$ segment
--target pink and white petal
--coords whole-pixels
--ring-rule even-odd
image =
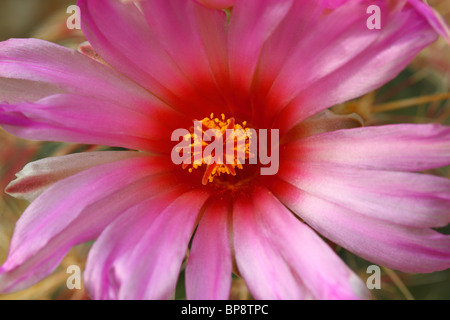
[[[98,300],[117,299],[121,284],[120,280],[115,277],[115,265],[121,257],[132,251],[158,216],[162,212],[184,192],[184,186],[177,185],[169,188],[154,196],[144,200],[137,204],[133,205],[122,214],[103,231],[90,250],[85,271],[83,276],[87,291],[90,297]]]
[[[450,179],[429,175],[415,173],[393,172],[382,170],[367,170],[334,164],[309,162],[283,161],[278,176],[284,180],[312,195],[319,197],[340,206],[351,209],[360,214],[389,223],[419,228],[434,227],[443,227],[450,223]]]
[[[450,127],[434,124],[419,125],[413,124],[397,124],[382,126],[348,129],[314,135],[284,146],[282,157],[308,162],[322,162],[346,165],[369,169],[395,170],[406,171],[420,171],[450,165]]]
[[[34,103],[22,103],[14,105],[6,104],[0,104],[0,122],[6,130],[20,137],[35,140],[42,140],[72,142],[90,144],[96,144],[142,150],[151,150],[156,146],[165,145],[157,139],[170,142],[171,131],[150,117],[111,102],[90,97],[70,94],[61,94],[47,97]],[[170,151],[170,145],[165,143],[166,151]]]
[[[187,265],[185,274],[186,280],[186,291],[187,299],[210,300],[225,300],[229,298],[231,284],[232,261],[229,234],[229,214],[230,206],[227,201],[218,201],[209,205],[202,217],[193,240]]]
[[[274,180],[270,188],[279,199],[291,210],[323,236],[363,258],[374,263],[404,272],[415,273],[425,273],[444,270],[450,267],[450,236],[441,234],[431,229],[402,226],[369,217],[306,192],[280,180]]]
[[[0,269],[0,291],[5,292],[17,291],[35,283],[51,273],[71,247],[77,244],[95,239],[105,227],[119,215],[132,205],[146,198],[157,190],[170,186],[177,180],[175,175],[171,173],[164,162],[158,159],[137,156],[139,157],[122,160],[94,167],[55,183],[37,198],[26,210],[16,225],[7,259]]]
[[[154,110],[150,107],[158,104],[155,98],[145,90],[112,69],[76,51],[48,42],[36,39],[11,39],[0,43],[0,78],[23,80],[28,80],[31,88],[35,87],[34,82],[43,83],[65,92],[94,97],[121,104],[147,114],[153,114]],[[24,92],[28,90],[28,86],[22,88]],[[168,109],[167,105],[160,108]],[[0,96],[0,101],[6,100]]]
[[[317,113],[336,104],[355,98],[379,87],[395,77],[412,59],[419,51],[436,39],[436,34],[425,19],[411,7],[405,6],[403,10],[389,13],[382,17],[385,22],[380,30],[369,30],[366,26],[367,16],[359,14],[366,11],[367,4],[358,1],[335,10],[320,20],[314,33],[301,41],[290,58],[285,64],[268,95],[268,115],[274,115],[282,110],[277,121],[280,128],[287,130],[296,124]]]
[[[293,271],[290,264],[290,261],[286,261],[279,253],[279,248],[275,245],[270,237],[258,222],[258,217],[255,211],[255,206],[251,199],[240,197],[234,202],[233,215],[233,241],[237,266],[240,274],[245,281],[251,293],[255,299],[265,299],[269,300],[278,299],[311,299],[315,297],[302,282],[300,278]],[[285,232],[285,230],[276,230],[279,232]],[[277,214],[277,212],[271,212],[271,214]]]
[[[216,9],[225,9],[229,8],[233,6],[235,2],[235,0],[195,0],[197,1],[205,6],[209,8]]]
[[[260,1],[237,1],[234,6],[230,21],[228,42],[229,40],[229,65],[232,83],[236,88],[245,92],[249,90],[256,71],[263,46],[267,39],[273,34],[277,27],[285,18],[293,4],[293,0],[262,0]]]
[[[200,190],[193,190],[183,194],[175,200],[153,220],[143,228],[136,226],[134,230],[139,234],[139,240],[128,232],[124,233],[120,229],[114,229],[119,232],[114,232],[116,244],[120,246],[128,246],[130,240],[131,250],[122,250],[119,246],[118,255],[115,254],[116,248],[111,254],[112,263],[108,270],[104,271],[112,282],[116,284],[116,297],[121,300],[138,299],[170,299],[173,295],[182,263],[187,251],[188,245],[197,222],[203,205],[209,196],[207,192]],[[108,248],[104,249],[98,249],[98,252],[108,253]],[[142,221],[136,220],[135,222],[140,225]],[[113,237],[106,234],[105,237]]]
[[[145,154],[131,151],[105,151],[103,152],[86,152],[55,157],[46,158],[36,161],[28,163],[21,171],[16,174],[17,178],[8,185],[5,191],[12,196],[21,199],[25,199],[31,202],[35,199],[52,185],[57,182],[75,174],[88,169],[92,167],[129,158],[134,158],[140,156],[145,156]]]
[[[257,215],[257,220],[265,231],[266,236],[270,238],[273,243],[278,249],[279,254],[289,263],[298,276],[316,299],[338,299],[342,300],[366,298],[370,296],[364,283],[345,264],[325,242],[307,226],[296,218],[272,193],[265,188],[258,188],[254,194],[254,202]]]

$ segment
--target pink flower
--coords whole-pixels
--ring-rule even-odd
[[[450,127],[406,124],[360,128],[356,117],[337,116],[323,110],[378,88],[398,74],[418,52],[448,30],[428,7],[417,1],[376,1],[382,12],[382,30],[368,30],[366,8],[375,1],[328,1],[326,10],[320,1],[281,0],[235,1],[229,21],[224,11],[210,9],[193,0],[142,0],[137,4],[112,0],[80,1],[85,36],[101,58],[96,60],[66,48],[36,39],[12,40],[0,43],[0,75],[1,89],[0,122],[6,130],[22,138],[104,145],[142,151],[112,151],[83,153],[40,160],[27,165],[7,189],[10,194],[33,201],[17,224],[8,258],[0,269],[0,291],[9,292],[28,287],[50,274],[72,246],[94,240],[83,279],[92,299],[159,299],[171,297],[191,238],[192,242],[186,268],[186,286],[188,299],[227,299],[233,271],[243,277],[255,299],[350,299],[367,297],[366,286],[314,231],[373,263],[408,272],[430,272],[450,268],[450,237],[431,229],[449,224],[450,180],[417,172],[450,164]],[[245,164],[234,176],[225,173],[202,185],[205,165],[190,172],[170,160],[173,130],[192,127],[192,120],[208,118],[211,113],[221,114],[253,129],[280,129],[280,171],[274,176],[260,176],[257,165]],[[199,1],[213,7],[217,1]]]

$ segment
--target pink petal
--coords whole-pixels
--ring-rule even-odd
[[[290,264],[281,257],[276,246],[272,243],[270,238],[264,234],[265,230],[258,225],[254,204],[248,199],[239,198],[234,204],[233,213],[233,239],[236,262],[241,276],[242,276],[254,298],[259,299],[302,299],[313,298],[312,294],[296,276],[290,268]],[[272,212],[272,214],[278,214],[278,212]]]
[[[363,14],[367,8],[367,2],[354,1],[333,11],[310,25],[308,30],[314,30],[297,42],[297,46],[289,52],[285,62],[267,96],[266,109],[267,116],[273,116],[283,110],[278,121],[278,127],[285,130],[328,107],[355,98],[379,87],[395,77],[412,59],[419,51],[436,39],[436,34],[421,15],[409,6],[405,6],[403,10],[390,12],[386,6],[382,8],[384,23],[381,30],[369,30],[366,26],[367,15]],[[296,25],[286,26],[285,32],[291,29],[296,29]],[[277,47],[275,39],[271,47]],[[287,46],[281,42],[278,46]]]
[[[167,201],[156,202],[159,213],[151,209],[150,203],[140,210],[132,210],[132,215],[129,222],[119,220],[110,227],[99,239],[98,243],[94,244],[94,249],[89,257],[88,280],[95,298],[140,299],[168,299],[173,295],[181,266],[184,257],[201,208],[209,195],[205,191],[195,190],[183,194],[171,203]],[[99,256],[99,266],[93,266]]]
[[[229,209],[229,203],[224,201],[218,201],[213,203],[208,207],[203,215],[194,237],[186,269],[186,291],[187,299],[214,300],[223,300],[228,299],[230,293],[232,264],[228,225]]]
[[[372,218],[383,220],[384,222],[419,228],[430,227],[443,227],[450,223],[450,179],[422,174],[398,172],[391,172],[383,170],[368,170],[334,164],[290,161],[283,161],[278,176],[305,192]]]
[[[240,202],[236,206],[234,213],[234,231],[236,258],[239,270],[246,281],[252,293],[256,298],[271,299],[275,298],[290,299],[306,298],[327,299],[354,299],[368,296],[364,285],[361,281],[314,232],[295,218],[265,187],[255,190],[253,204]]]
[[[20,172],[16,174],[17,178],[8,185],[6,192],[10,195],[21,199],[25,199],[31,202],[35,199],[52,185],[57,182],[75,174],[88,169],[92,167],[129,158],[137,157],[146,155],[134,152],[118,151],[105,151],[103,152],[86,152],[62,156],[41,159],[27,164]]]
[[[132,205],[103,231],[98,239],[90,250],[84,275],[84,280],[89,296],[94,299],[117,299],[121,284],[118,279],[114,276],[116,263],[120,260],[120,257],[131,253],[140,241],[142,237],[162,211],[163,211],[183,193],[183,186],[177,185],[166,189],[162,189],[160,193],[146,199],[139,203]]]
[[[295,51],[298,45],[306,39],[311,37],[311,30],[317,31],[317,23],[323,14],[323,8],[315,3],[315,1],[292,1],[294,2],[284,18],[270,36],[265,42],[261,52],[258,72],[258,76],[256,80],[258,84],[255,88],[258,93],[255,98],[261,97],[259,102],[260,106],[266,104],[266,97],[274,82],[278,77],[287,61]],[[302,71],[300,64],[297,73]],[[274,101],[277,105],[280,101]]]
[[[291,159],[298,159],[302,161],[322,162],[349,165],[361,168],[410,171],[418,171],[450,165],[450,127],[433,124],[425,125],[403,124],[372,127],[358,128],[325,133],[305,138],[284,147],[283,154]]]
[[[214,105],[202,96],[215,89],[213,78],[197,27],[195,17],[195,7],[205,10],[209,10],[191,0],[187,1],[159,0],[140,2],[139,7],[134,3],[121,3],[117,1],[105,0],[96,1],[78,1],[82,14],[83,30],[90,43],[103,59],[109,64],[132,79],[177,110],[189,113],[203,105]],[[214,86],[205,88],[209,83]]]
[[[171,129],[161,126],[165,123],[159,123],[150,117],[120,105],[110,102],[89,97],[70,94],[61,94],[47,97],[34,103],[22,103],[14,105],[0,104],[0,121],[6,130],[20,137],[35,140],[43,140],[73,142],[88,144],[96,144],[142,150],[152,150],[165,147],[165,152],[170,152],[171,148],[170,144],[151,140],[164,138],[170,143]]]
[[[225,12],[219,11],[212,11],[193,1],[163,0],[149,0],[141,3],[141,7],[149,27],[154,32],[154,36],[176,64],[180,70],[201,94],[208,99],[214,99],[209,103],[224,103],[217,96],[217,91],[211,65],[215,62],[210,60],[210,50],[220,50],[226,40],[223,33],[226,26],[227,19]],[[217,34],[218,38],[212,41],[203,37],[203,28],[209,28]],[[190,95],[189,99],[193,99],[198,103],[208,103],[208,101],[195,96],[194,92],[187,92],[182,95]],[[214,49],[208,47],[216,45],[220,42],[220,46]]]
[[[76,51],[45,41],[34,39],[11,39],[0,43],[0,78],[23,80],[29,80],[30,87],[35,91],[35,82],[55,87],[55,90],[60,90],[70,93],[95,97],[134,108],[140,112],[154,114],[153,108],[160,106],[163,110],[168,108],[158,102],[145,90],[113,70]],[[6,99],[0,96],[0,102],[17,102]],[[21,87],[24,92],[28,91],[28,87]],[[25,94],[25,101],[30,101]]]
[[[229,93],[231,92],[228,59],[228,30],[225,26],[228,24],[225,12],[217,10],[211,12],[211,10],[205,10],[196,5],[195,10],[196,19],[198,26],[198,31],[195,32],[201,35],[205,53],[208,57],[211,70],[215,81],[223,99],[229,99],[231,98]],[[210,88],[211,93],[216,91],[211,88]],[[221,106],[220,101],[217,102],[218,106]],[[227,103],[233,105],[231,100]]]
[[[287,15],[294,1],[290,0],[261,0],[259,1],[237,1],[234,6],[230,21],[229,32],[229,64],[232,82],[236,90],[243,90],[247,92],[251,85],[258,63],[262,48],[267,39],[273,34],[277,27]],[[282,59],[280,56],[276,59]]]
[[[407,0],[411,5],[426,18],[429,23],[435,30],[439,34],[450,44],[450,29],[446,22],[440,14],[420,0]]]
[[[369,217],[347,208],[308,193],[289,184],[279,180],[273,182],[271,189],[278,198],[290,209],[321,234],[332,241],[363,258],[377,264],[409,273],[423,273],[444,270],[450,267],[450,236],[441,234],[431,229],[402,226]]]
[[[131,205],[144,199],[155,191],[153,183],[160,188],[173,184],[174,178],[173,174],[156,175],[169,170],[164,161],[147,157],[137,157],[97,166],[60,181],[51,186],[30,205],[19,220],[13,236],[7,261],[0,267],[0,291],[6,292],[20,290],[37,282],[49,274],[58,264],[70,248],[77,244],[95,239],[104,228]]]

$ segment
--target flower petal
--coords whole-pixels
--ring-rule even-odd
[[[255,299],[304,299],[313,298],[312,294],[303,284],[300,280],[293,272],[288,261],[285,261],[278,251],[278,247],[275,246],[258,223],[253,203],[249,199],[239,198],[234,202],[233,215],[233,239],[236,261],[240,274],[245,281],[250,291]],[[272,214],[278,214],[278,212],[272,212]]]
[[[209,205],[202,217],[194,237],[189,257],[186,268],[186,291],[187,299],[194,299],[223,300],[228,299],[230,293],[232,264],[228,225],[229,209],[229,203],[224,201],[218,201]]]
[[[416,10],[422,14],[426,18],[429,23],[435,30],[439,34],[450,44],[450,29],[446,22],[444,21],[443,17],[441,17],[439,13],[425,3],[420,0],[408,0],[409,3],[416,8]]]
[[[55,90],[61,90],[65,92],[89,96],[121,104],[128,107],[132,107],[142,112],[152,112],[151,106],[153,101],[156,106],[155,99],[145,90],[110,68],[82,54],[70,49],[48,42],[36,39],[11,39],[0,43],[0,78],[16,80],[28,80],[32,89],[36,82],[55,87]],[[7,100],[0,96],[0,102],[17,102]],[[28,87],[21,87],[24,92],[28,91]],[[26,95],[27,100],[21,101],[30,101]]]
[[[374,263],[394,269],[411,273],[424,273],[444,270],[450,267],[450,236],[441,234],[431,229],[402,226],[369,217],[353,210],[308,193],[285,182],[274,180],[270,188],[279,199],[309,225],[325,237],[359,256]]]
[[[192,0],[188,1],[159,0],[149,1],[143,1],[138,4],[132,3],[123,3],[113,0],[88,1],[82,0],[78,2],[82,13],[83,31],[94,48],[105,61],[119,71],[135,81],[175,109],[189,114],[203,105],[215,105],[206,99],[203,95],[213,96],[208,92],[216,90],[212,75],[195,21],[195,7],[210,11]],[[203,79],[200,84],[196,82],[199,78]]]
[[[383,170],[368,170],[333,164],[323,163],[288,161],[283,161],[277,176],[308,193],[372,218],[382,220],[389,223],[421,228],[430,227],[443,227],[450,223],[450,179],[422,174],[398,172],[391,172]]]
[[[229,64],[232,82],[236,89],[240,89],[247,93],[253,80],[264,43],[271,35],[286,16],[293,3],[293,0],[262,0],[258,1],[237,1],[234,6],[230,21],[229,32]]]
[[[354,166],[360,168],[407,171],[420,171],[450,165],[450,127],[434,124],[421,125],[411,124],[396,124],[383,126],[348,129],[314,135],[285,146],[282,155],[290,159],[297,159],[302,161],[321,162]]]
[[[91,298],[103,300],[108,299],[117,299],[121,284],[119,280],[114,277],[115,265],[122,256],[132,252],[145,233],[154,221],[160,214],[163,211],[183,193],[183,186],[177,185],[162,190],[162,192],[146,199],[139,203],[134,204],[109,225],[101,234],[90,250],[84,275],[84,281],[88,293]]]
[[[46,158],[36,161],[27,164],[20,172],[16,174],[17,178],[8,185],[6,191],[10,195],[20,199],[25,199],[31,202],[34,200],[47,189],[56,182],[64,179],[77,173],[99,165],[139,156],[138,152],[116,151],[106,151],[102,152],[86,152],[55,157]]]
[[[6,130],[20,137],[35,140],[62,141],[89,144],[96,144],[133,149],[155,151],[155,149],[171,152],[170,139],[171,130],[151,117],[108,101],[95,99],[91,97],[68,94],[61,94],[47,97],[34,103],[22,103],[14,105],[0,104],[0,122]],[[160,139],[167,142],[156,141]]]
[[[122,220],[118,220],[100,236],[98,243],[94,244],[94,249],[89,257],[88,280],[94,284],[92,290],[96,298],[113,297],[119,299],[168,299],[173,295],[181,266],[184,257],[193,231],[202,206],[209,195],[205,191],[195,190],[183,194],[170,204],[166,201],[157,204],[159,209],[164,210],[160,213],[154,211],[148,205],[142,210],[132,210],[131,220],[124,226],[129,230],[123,233]],[[101,278],[94,277],[93,271],[99,267],[103,269],[94,274],[102,274]],[[99,256],[99,263],[104,262],[108,264],[95,267],[97,256]],[[103,285],[103,295],[97,296],[101,291]],[[160,206],[165,204],[169,206],[165,209]]]
[[[219,92],[219,87],[225,85],[221,82],[228,72],[228,64],[226,63],[227,45],[226,33],[227,29],[227,14],[222,11],[208,9],[194,1],[162,0],[149,0],[141,4],[144,15],[151,30],[155,30],[154,35],[164,49],[175,62],[181,71],[193,86],[195,91],[183,89],[181,96],[190,101],[189,109],[192,114],[193,108],[204,116],[205,108],[211,112],[221,113],[227,106],[222,96]]]
[[[364,283],[344,264],[325,242],[308,227],[297,219],[265,188],[259,188],[254,192],[255,220],[261,230],[261,235],[267,238],[280,257],[286,261],[295,275],[316,299],[356,299],[369,297]]]
[[[176,177],[172,174],[158,176],[159,173],[167,172],[169,167],[164,162],[154,158],[137,156],[139,157],[127,159],[94,167],[55,183],[36,199],[26,210],[18,222],[11,242],[10,251],[7,259],[0,269],[0,291],[7,292],[19,290],[37,282],[50,273],[58,264],[70,248],[77,244],[95,239],[104,228],[117,216],[135,203],[143,199],[155,192],[154,182],[159,188],[173,184]],[[116,201],[111,201],[112,196]]]
[[[366,12],[368,1],[353,1],[329,13],[310,26],[314,31],[305,36],[291,52],[285,62],[267,96],[266,110],[267,116],[273,116],[281,112],[277,127],[286,130],[309,117],[333,105],[353,99],[379,87],[395,77],[412,59],[419,51],[436,39],[436,34],[425,19],[408,4],[401,10],[390,11],[386,4],[381,8],[383,24],[381,30],[369,30],[366,25],[367,15],[361,14]],[[276,47],[275,43],[269,48]]]

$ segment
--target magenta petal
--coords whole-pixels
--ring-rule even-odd
[[[141,150],[150,150],[163,144],[151,140],[170,137],[169,130],[164,128],[150,117],[127,107],[110,102],[89,97],[70,94],[61,94],[47,97],[34,103],[22,103],[14,105],[0,104],[0,121],[6,130],[20,137],[35,140],[44,140],[106,145]],[[167,149],[170,150],[170,146],[166,145]]]
[[[433,9],[420,0],[408,0],[409,3],[416,8],[416,10],[422,14],[426,18],[429,23],[435,30],[439,34],[450,44],[450,28],[441,16]]]
[[[159,160],[146,157],[137,157],[97,166],[55,183],[29,206],[17,223],[11,243],[10,251],[7,259],[0,269],[0,291],[6,292],[20,290],[37,282],[50,273],[58,264],[70,248],[74,245],[94,239],[116,217],[132,204],[137,202],[154,192],[155,188],[154,183],[160,188],[173,183],[173,176],[151,176],[157,173],[168,170],[166,165],[159,163]]]
[[[96,166],[129,158],[139,157],[140,155],[145,156],[143,153],[120,151],[105,151],[101,152],[85,152],[55,157],[46,158],[27,164],[20,172],[16,174],[17,178],[8,185],[5,191],[16,198],[25,199],[31,202],[35,199],[53,184],[72,175],[90,168]]]
[[[205,192],[197,190],[184,193],[171,203],[167,200],[156,201],[156,212],[152,208],[152,200],[148,201],[141,206],[130,210],[131,216],[117,221],[102,234],[89,257],[87,277],[90,289],[95,298],[138,299],[168,299],[173,295],[182,262],[187,250],[189,241],[196,224],[202,206],[209,195]],[[100,265],[96,266],[97,258]],[[123,233],[123,228],[128,231]]]
[[[431,229],[402,226],[363,215],[349,208],[344,207],[296,188],[288,183],[279,181],[272,184],[271,189],[287,207],[293,211],[307,223],[321,234],[330,240],[363,258],[374,263],[401,271],[413,273],[424,273],[444,270],[450,267],[450,236],[441,234]]]
[[[189,110],[196,109],[204,113],[205,102],[211,112],[222,112],[226,106],[218,91],[218,87],[221,83],[223,73],[227,71],[228,65],[225,59],[227,51],[226,45],[227,17],[224,11],[210,10],[192,0],[188,1],[168,0],[149,0],[141,3],[142,9],[150,30],[154,31],[154,36],[162,47],[168,54],[193,87],[181,90],[181,97],[190,100]]]
[[[288,262],[284,260],[278,251],[278,247],[272,243],[270,237],[264,233],[266,230],[261,228],[257,221],[254,205],[251,201],[247,199],[240,198],[234,203],[233,214],[233,239],[236,262],[241,276],[242,276],[254,298],[259,299],[304,299],[313,298],[312,294],[303,284],[300,280],[293,272]],[[271,212],[271,214],[278,214],[278,212]]]
[[[84,281],[90,296],[94,299],[117,299],[120,290],[121,282],[114,276],[115,270],[115,265],[120,259],[120,257],[125,256],[133,251],[134,247],[139,243],[142,237],[154,221],[159,215],[164,210],[183,193],[183,187],[178,186],[174,186],[151,197],[144,199],[140,203],[134,204],[104,230],[91,249],[88,258],[86,268],[84,275]]]
[[[301,161],[323,162],[346,165],[369,169],[397,170],[406,171],[420,171],[450,165],[450,127],[434,124],[423,125],[407,124],[399,124],[382,126],[348,129],[320,134],[302,139],[285,147],[284,154],[291,159],[297,159]]]
[[[293,3],[293,0],[262,0],[258,1],[236,1],[231,17],[229,33],[229,64],[232,80],[237,89],[248,90],[253,80],[263,46],[266,41],[273,33],[288,13]],[[278,59],[284,59],[280,57],[275,57]]]
[[[95,97],[132,107],[144,112],[148,109],[150,101],[155,100],[149,93],[115,71],[73,50],[45,41],[34,39],[11,39],[0,43],[0,78],[16,80],[29,80],[29,84],[33,87],[36,82],[70,93]],[[16,102],[17,98],[10,101],[0,95],[0,102]],[[30,101],[26,95],[23,101]],[[28,87],[22,87],[25,92]]]
[[[357,212],[363,215],[390,223],[414,227],[443,227],[450,223],[450,179],[422,174],[398,172],[393,172],[382,170],[368,170],[333,164],[308,162],[284,161],[278,175],[278,176],[296,187],[316,196]]]
[[[231,277],[232,263],[228,225],[229,209],[229,203],[217,201],[209,205],[203,215],[194,237],[186,269],[186,291],[187,299],[196,299],[221,300],[228,299],[231,285]]]
[[[361,13],[367,9],[367,4],[355,1],[333,11],[313,25],[314,31],[300,41],[287,59],[268,95],[267,110],[269,116],[274,115],[282,110],[278,124],[284,130],[327,108],[362,95],[379,87],[395,77],[412,59],[421,50],[436,39],[436,34],[425,19],[413,8],[406,6],[401,10],[389,12],[387,8],[382,8],[386,14],[383,18],[385,22],[381,30],[369,30],[366,26],[367,15]]]
[[[259,238],[265,238],[267,245],[261,253],[273,250],[277,257],[288,265],[294,274],[297,284],[293,281],[292,286],[299,285],[310,294],[309,298],[324,299],[359,299],[369,296],[364,283],[344,264],[325,242],[320,239],[311,229],[296,219],[266,188],[259,188],[254,195],[254,204],[253,227],[260,230]],[[243,256],[243,244],[239,244],[236,240],[236,256],[239,269],[251,290],[259,290],[266,283],[270,283],[274,286],[281,286],[275,278],[271,276],[277,273],[266,275],[256,281],[259,272],[256,270],[262,270],[276,266],[272,260],[255,259],[251,262],[246,259],[251,259],[254,253],[247,252],[248,257]],[[280,298],[288,299],[299,298],[294,296],[281,296]],[[245,251],[250,250],[255,251],[256,247],[248,247]],[[235,219],[240,219],[238,217],[236,212]],[[248,212],[247,219],[251,216]],[[242,265],[245,260],[246,265]]]
[[[209,10],[191,0],[187,1],[159,0],[140,2],[139,7],[134,3],[122,3],[118,1],[98,0],[96,1],[79,1],[82,13],[83,29],[89,41],[102,58],[112,66],[147,89],[161,100],[178,110],[185,112],[191,111],[201,105],[208,104],[203,95],[208,95],[210,91],[215,91],[214,79],[210,69],[196,20],[195,9]],[[208,12],[218,16],[219,12]],[[204,88],[211,83],[212,87]],[[221,13],[225,20],[225,13]]]

